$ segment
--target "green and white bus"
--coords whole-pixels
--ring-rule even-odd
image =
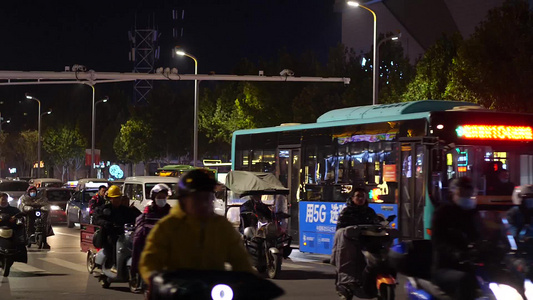
[[[476,187],[479,209],[505,210],[512,204],[511,195],[514,186],[533,183],[533,115],[526,114],[504,113],[485,109],[473,103],[448,101],[425,100],[415,102],[346,108],[330,111],[319,117],[316,123],[281,126],[235,131],[232,142],[232,169],[274,173],[284,185],[290,189],[290,233],[299,243],[301,251],[330,254],[336,222],[351,189],[363,186],[369,193],[370,205],[378,214],[398,216],[394,224],[400,230],[402,239],[418,239],[429,238],[431,233],[431,218],[435,205],[448,200],[449,181],[462,175],[471,177]]]

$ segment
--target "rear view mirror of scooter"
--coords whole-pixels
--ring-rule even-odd
[[[395,220],[397,216],[395,215],[391,215],[387,217],[386,221],[390,223]]]

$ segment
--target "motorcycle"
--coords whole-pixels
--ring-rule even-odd
[[[119,235],[116,244],[116,272],[112,272],[111,268],[106,263],[107,258],[103,248],[98,250],[98,251],[94,256],[94,264],[95,268],[99,269],[99,273],[98,278],[99,282],[103,288],[109,288],[112,282],[128,282],[131,292],[139,289],[140,282],[137,276],[132,276],[130,273],[131,264],[132,260],[131,256],[132,252],[132,246],[134,226],[130,224],[126,224],[123,229],[124,233]],[[115,229],[119,229],[119,227],[115,227]]]
[[[404,242],[391,248],[391,261],[393,265],[397,266],[399,272],[407,276],[407,281],[405,287],[409,300],[420,300],[453,299],[453,296],[449,295],[438,286],[431,281],[431,240],[419,240],[417,241]],[[463,264],[468,264],[470,269],[474,270],[477,283],[476,292],[476,299],[493,299],[497,300],[506,299],[515,299],[519,300],[526,299],[523,280],[513,275],[506,260],[498,262],[485,261],[485,259],[474,259],[472,260],[464,261]]]
[[[268,221],[265,217],[257,221],[257,229],[254,227],[245,227],[243,237],[245,247],[252,257],[253,263],[258,272],[263,273],[266,271],[269,277],[273,279],[278,277],[281,271],[282,259],[288,257],[292,250],[290,247],[292,237],[287,234],[281,225],[284,219],[291,217],[287,214],[282,212],[273,214],[273,218]],[[250,212],[246,212],[245,214],[250,214]]]
[[[384,220],[382,217],[380,224],[355,225],[344,228],[345,242],[353,241],[360,244],[361,250],[365,259],[366,265],[364,269],[360,284],[355,284],[348,294],[361,298],[377,298],[380,300],[390,300],[395,299],[396,277],[396,270],[389,264],[388,257],[388,252],[394,240],[399,234],[397,230],[390,228],[389,224],[397,217],[393,215]],[[343,295],[347,298],[352,298],[348,296]]]
[[[43,249],[47,242],[48,221],[49,207],[45,206],[37,205],[25,205],[22,210],[27,214],[26,227],[28,232],[27,245],[28,249],[33,244],[37,245],[39,249]],[[33,233],[29,233],[32,226],[34,229]]]
[[[24,229],[24,213],[20,213],[13,216],[8,215],[10,214],[0,214],[0,265],[4,277],[9,276],[11,267],[15,261],[27,263],[27,252],[24,241],[25,236]]]
[[[167,300],[177,299],[184,300],[223,300],[230,299],[239,300],[250,299],[263,300],[274,299],[284,294],[283,290],[271,281],[267,280],[246,272],[226,271],[190,270],[177,271],[160,273],[155,274],[152,278],[148,299]]]

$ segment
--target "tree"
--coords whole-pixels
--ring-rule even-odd
[[[68,171],[70,167],[76,165],[73,163],[77,160],[83,159],[87,143],[85,139],[82,136],[78,128],[72,129],[66,126],[55,129],[52,128],[47,130],[44,136],[43,143],[43,147],[48,154],[50,159],[60,174],[63,181],[65,181],[65,175]],[[76,172],[79,167],[75,167]]]
[[[432,46],[428,49],[420,61],[416,64],[416,74],[413,80],[407,86],[407,90],[400,99],[404,101],[414,101],[431,99],[438,100],[450,98],[450,95],[446,95],[446,89],[450,80],[450,70],[453,63],[453,59],[457,56],[457,52],[462,43],[462,37],[458,33],[451,36],[443,36]]]
[[[506,111],[533,112],[529,101],[533,96],[533,59],[531,55],[533,48],[533,14],[530,9],[528,2],[524,0],[508,0],[500,7],[489,11],[487,19],[480,24],[470,39],[459,49],[457,57],[453,62],[450,82],[447,87],[446,96],[455,99],[476,102],[486,107]]]
[[[146,163],[150,160],[156,157],[158,153],[153,149],[156,144],[153,135],[152,128],[145,121],[138,119],[131,119],[121,126],[120,132],[114,142],[114,149],[118,158],[124,162],[136,164],[142,161]],[[146,164],[145,173],[146,173],[148,164]]]
[[[37,162],[37,150],[38,132],[35,130],[27,130],[21,132],[13,145],[14,151],[18,153],[20,158],[22,159],[22,164],[23,174],[29,174],[35,162]]]

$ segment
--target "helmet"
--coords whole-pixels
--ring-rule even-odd
[[[162,192],[166,191],[170,196],[171,191],[170,187],[168,185],[161,183],[160,184],[156,184],[151,190],[150,193],[150,197],[153,201],[154,200],[156,195],[161,192]]]
[[[37,190],[36,186],[30,185],[27,189],[28,194],[30,191],[30,190],[34,190],[37,191]]]
[[[111,198],[119,197],[123,196],[122,195],[121,191],[119,187],[115,185],[111,185],[107,191],[107,196]]]
[[[517,205],[521,205],[524,198],[533,198],[533,185],[524,185],[522,186],[516,186],[513,192],[512,197],[513,204]]]
[[[183,175],[178,183],[177,193],[179,198],[183,197],[195,192],[202,191],[214,192],[217,182],[214,178],[214,174],[206,169],[196,169],[190,171]]]

